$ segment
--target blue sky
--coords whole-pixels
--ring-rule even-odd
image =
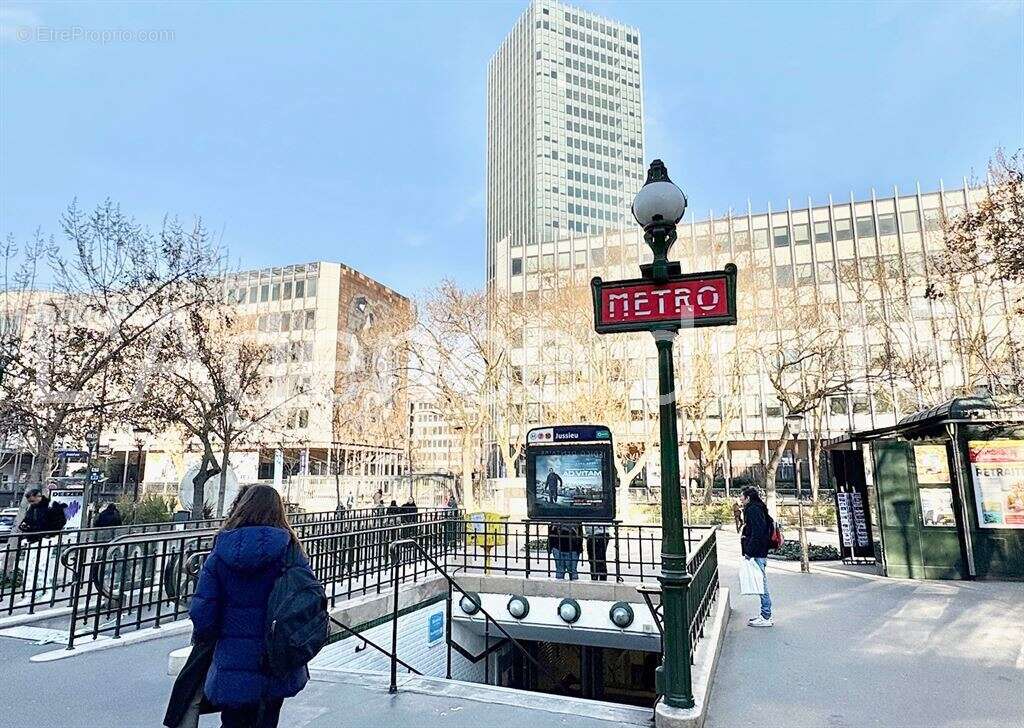
[[[410,295],[449,275],[470,286],[483,281],[486,63],[526,2],[230,3],[4,3],[0,16],[0,231],[24,240],[36,227],[55,233],[57,215],[73,197],[89,206],[109,195],[141,221],[157,226],[164,215],[201,216],[244,268],[325,259],[343,261]],[[648,158],[662,157],[699,216],[707,211],[793,203],[920,183],[927,189],[982,173],[994,149],[1024,146],[1024,14],[1022,2],[671,3],[638,1],[577,3],[642,29]],[[103,30],[170,30],[174,39],[153,42],[19,39],[22,27]]]

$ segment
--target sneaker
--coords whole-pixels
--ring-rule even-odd
[[[774,620],[770,617],[766,619],[766,618],[759,616],[748,621],[748,625],[752,627],[774,627]]]

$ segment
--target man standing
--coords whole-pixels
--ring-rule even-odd
[[[24,518],[19,525],[19,529],[22,533],[33,534],[25,539],[28,543],[35,543],[41,541],[46,533],[62,530],[67,522],[63,504],[52,504],[40,489],[32,489],[26,492],[25,496],[29,505]]]
[[[608,577],[607,562],[607,549],[610,538],[608,526],[604,524],[586,524],[584,528],[586,539],[586,544],[592,580],[607,581]]]
[[[760,616],[748,619],[748,625],[755,627],[772,627],[774,624],[772,616],[772,603],[769,593],[766,574],[767,557],[770,545],[773,523],[766,506],[755,487],[747,487],[742,490],[741,501],[743,508],[743,525],[741,537],[741,549],[744,559],[753,559],[760,569],[764,578],[764,588],[760,598],[761,603]]]
[[[546,485],[549,502],[552,504],[557,504],[558,495],[558,491],[562,484],[562,478],[554,472],[553,468],[549,468],[549,473],[546,479]]]

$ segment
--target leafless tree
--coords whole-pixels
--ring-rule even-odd
[[[87,213],[73,203],[60,218],[63,240],[38,234],[21,248],[8,239],[4,257],[2,361],[0,376],[0,419],[24,437],[33,455],[31,482],[42,483],[53,471],[55,449],[61,441],[79,443],[87,431],[94,432],[103,424],[130,421],[138,394],[138,364],[155,333],[168,321],[191,306],[194,283],[206,274],[214,257],[201,221],[185,228],[175,219],[166,219],[156,234],[135,222],[109,200]]]

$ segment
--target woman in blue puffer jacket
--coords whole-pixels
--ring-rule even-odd
[[[281,498],[273,487],[253,484],[240,495],[215,540],[212,551],[205,561],[189,611],[196,641],[215,640],[213,660],[205,681],[204,691],[207,700],[221,710],[222,728],[273,728],[277,726],[283,699],[298,694],[308,681],[308,669],[303,666],[283,676],[272,675],[264,666],[267,603],[275,582],[283,568],[289,549],[297,549],[298,561],[308,569],[309,565],[296,536],[287,522]]]

